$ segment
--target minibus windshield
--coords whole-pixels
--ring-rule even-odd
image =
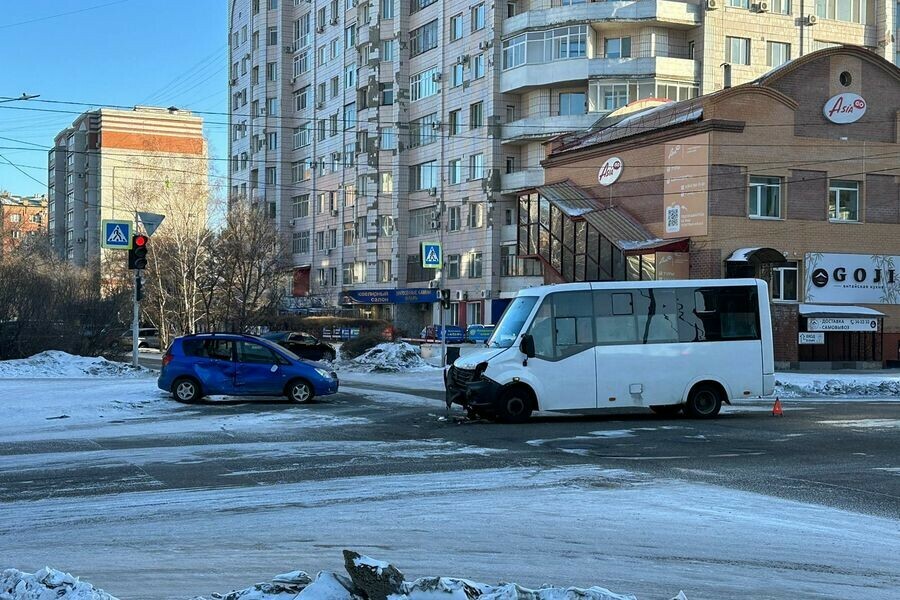
[[[524,296],[515,298],[505,310],[491,337],[487,343],[488,347],[493,347],[508,348],[514,343],[538,298],[534,296]]]

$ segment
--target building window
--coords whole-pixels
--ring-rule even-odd
[[[21,215],[16,213],[10,214],[9,219],[10,223],[17,223],[21,222]]]
[[[379,259],[377,263],[377,281],[381,283],[389,283],[392,279],[392,259]]]
[[[621,37],[619,38],[605,38],[604,43],[604,54],[606,58],[618,59],[631,57],[631,37]]]
[[[772,13],[779,14],[785,14],[787,15],[791,14],[791,4],[790,0],[771,0],[770,5],[770,9]]]
[[[470,105],[469,124],[469,129],[476,129],[483,126],[483,102],[478,102]]]
[[[356,107],[355,103],[351,103],[344,106],[343,114],[344,126],[344,130],[350,130],[356,128]]]
[[[355,88],[356,84],[356,74],[357,68],[356,64],[351,64],[344,67],[346,68],[344,70],[345,89],[351,89]]]
[[[430,234],[433,231],[431,227],[432,208],[413,209],[409,213],[409,237],[419,237]]]
[[[436,2],[438,0],[411,0],[410,13],[414,13]]]
[[[393,40],[387,40],[381,42],[381,61],[394,61],[394,45]]]
[[[356,232],[354,223],[345,223],[343,227],[343,245],[345,247],[354,245],[356,241]]]
[[[479,54],[472,57],[472,75],[473,79],[479,79],[484,77],[485,73],[485,63],[483,54]]]
[[[781,179],[776,177],[768,177],[750,176],[749,196],[749,216],[757,218],[781,218],[780,206],[781,192]]]
[[[274,46],[278,44],[278,36],[277,27],[269,27],[267,30],[267,46]]]
[[[575,93],[559,93],[559,115],[580,115],[585,114],[586,108],[586,94],[583,92]]]
[[[392,83],[384,83],[380,84],[381,88],[381,97],[380,101],[381,105],[385,106],[389,106],[394,104],[394,91]]]
[[[418,191],[437,188],[439,179],[439,169],[436,161],[430,161],[416,165],[410,167],[410,189],[413,191]]]
[[[453,232],[460,230],[461,220],[461,208],[458,206],[448,208],[448,231]]]
[[[482,252],[471,252],[469,255],[469,262],[468,277],[471,279],[477,279],[482,277]]]
[[[829,219],[836,221],[858,221],[859,201],[859,183],[854,181],[832,180],[829,187]]]
[[[382,19],[390,19],[394,18],[395,13],[394,8],[394,0],[380,0],[380,15]]]
[[[389,171],[385,171],[380,173],[380,185],[379,192],[383,194],[392,194],[394,190],[393,179],[393,173]]]
[[[504,70],[515,68],[525,64],[539,64],[559,60],[578,58],[585,58],[587,51],[587,38],[588,26],[581,25],[520,34],[504,42],[502,63]]]
[[[438,82],[440,71],[436,66],[413,75],[410,79],[410,100],[415,101],[435,95],[439,92]]]
[[[276,185],[277,181],[277,167],[266,167],[265,174],[265,181],[266,185]]]
[[[472,180],[484,179],[484,154],[481,153],[470,156],[470,160],[469,179]]]
[[[449,135],[460,135],[462,132],[461,114],[461,110],[457,109],[449,112],[449,121],[448,125]]]
[[[508,277],[517,275],[517,262],[516,247],[511,245],[509,245],[500,247],[501,255],[501,276]]]
[[[459,302],[450,302],[450,308],[446,312],[445,324],[453,326],[459,326]]]
[[[382,150],[393,150],[397,149],[397,129],[393,127],[388,127],[380,129],[380,141],[379,148]]]
[[[462,183],[462,177],[463,173],[462,166],[462,159],[454,159],[450,161],[449,168],[449,185],[456,185]]]
[[[447,279],[460,279],[460,266],[461,258],[459,254],[451,254],[446,257],[446,273]]]
[[[293,218],[303,218],[309,216],[310,200],[310,194],[303,194],[305,195],[294,196],[292,199],[292,214]]]
[[[278,79],[277,75],[278,71],[277,67],[277,63],[273,62],[269,62],[267,65],[267,80],[271,82],[276,82]]]
[[[316,231],[316,251],[325,251],[325,231]]]
[[[463,18],[462,14],[458,14],[451,17],[450,22],[450,37],[451,41],[455,41],[461,39],[463,36]]]
[[[295,254],[305,254],[310,252],[310,234],[309,230],[299,232],[294,232],[292,236],[292,252]]]
[[[438,113],[432,113],[420,118],[410,121],[409,126],[409,144],[411,148],[427,145],[437,141],[438,137]]]
[[[772,269],[771,283],[772,299],[776,301],[797,301],[799,297],[798,282],[798,263],[795,261],[787,261],[787,262]]]
[[[745,38],[726,36],[726,62],[734,64],[746,65],[750,65],[750,39]]]
[[[820,18],[837,20],[847,22],[866,24],[867,20],[867,4],[866,0],[816,0],[816,15]]]
[[[268,132],[266,135],[267,149],[270,150],[277,150],[277,132]]]
[[[455,63],[451,68],[451,87],[457,87],[462,85],[464,80],[464,65],[461,63]]]
[[[767,66],[772,67],[777,67],[791,60],[791,47],[789,43],[777,42],[768,41],[767,44]]]
[[[344,37],[345,45],[345,49],[354,49],[356,42],[356,25],[351,25],[345,29]]]
[[[471,31],[473,32],[481,30],[485,27],[485,6],[483,2],[471,8]]]
[[[411,31],[409,40],[410,56],[413,57],[420,55],[427,51],[437,48],[438,43],[439,23],[436,19],[424,25]]]
[[[474,203],[469,205],[467,225],[469,229],[479,228],[483,226],[484,205],[480,203]]]
[[[749,0],[727,0],[726,6],[731,7],[738,8],[749,9]]]
[[[389,237],[394,235],[395,231],[394,220],[393,216],[387,215],[381,215],[378,217],[379,229],[379,236],[385,237]]]

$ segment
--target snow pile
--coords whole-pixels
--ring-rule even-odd
[[[352,370],[361,370],[367,372],[379,372],[384,373],[405,372],[434,371],[435,367],[431,366],[420,356],[417,348],[405,342],[388,342],[379,344],[356,358],[345,362],[342,366],[348,367]]]
[[[85,357],[73,355],[60,351],[46,351],[24,359],[0,361],[0,378],[71,378],[94,377],[140,377],[147,376],[151,372],[143,368],[108,360],[102,357]]]
[[[116,600],[114,597],[69,574],[46,567],[33,574],[24,572],[14,569],[8,569],[0,573],[0,600]]]
[[[784,398],[821,397],[900,397],[900,376],[886,375],[827,374],[777,373],[775,395]]]
[[[442,597],[447,600],[636,600],[634,596],[617,594],[601,587],[579,588],[572,587],[566,588],[547,586],[536,590],[509,583],[492,586],[463,579],[442,577],[440,578],[424,578],[403,585],[403,594],[392,596],[390,600],[437,600]]]
[[[310,590],[315,586],[323,587],[319,582],[319,577],[314,584],[308,574],[300,570],[276,576],[271,583],[260,583],[240,591],[236,591],[226,594],[213,594],[212,598],[216,600],[292,600],[299,594]],[[337,600],[337,596],[330,596],[322,593],[322,600],[329,599],[333,597]],[[202,598],[197,598],[193,600],[205,600]],[[301,597],[308,597],[307,594]]]

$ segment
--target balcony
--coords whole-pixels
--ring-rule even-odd
[[[505,93],[514,92],[519,93],[531,88],[556,86],[571,82],[583,83],[592,78],[652,77],[690,81],[698,81],[700,62],[690,59],[655,56],[647,57],[614,59],[608,58],[585,58],[558,60],[547,63],[527,64],[503,71],[501,75],[501,92]]]
[[[702,21],[699,4],[669,0],[603,1],[558,7],[558,1],[554,0],[553,5],[548,2],[547,8],[527,11],[503,21],[502,33],[504,37],[530,29],[572,24],[611,21],[619,23],[636,22],[650,26],[661,25],[672,27],[688,28],[700,25]]]
[[[501,175],[501,193],[505,194],[517,191],[535,188],[544,184],[544,171],[539,167],[533,167],[514,172]]]
[[[502,143],[527,143],[533,141],[541,141],[562,133],[576,131],[581,131],[591,126],[600,117],[595,112],[578,115],[565,115],[530,117],[522,119],[503,125],[501,131]]]

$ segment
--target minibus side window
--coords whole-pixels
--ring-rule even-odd
[[[598,345],[634,344],[639,343],[636,331],[632,292],[614,292],[598,291],[593,293],[596,328],[596,339]]]
[[[638,339],[643,343],[677,343],[679,339],[676,299],[675,291],[670,289],[649,288],[641,290],[636,290],[633,294],[636,306],[635,311]]]
[[[535,356],[539,358],[548,359],[553,359],[553,347],[554,343],[553,339],[552,316],[552,296],[545,297],[530,326],[529,332],[534,341],[535,351]]]
[[[552,294],[545,297],[531,325],[529,332],[533,337],[535,345],[535,356],[547,360],[557,360],[573,355],[590,348],[594,345],[593,310],[590,291],[582,292],[564,292]]]

